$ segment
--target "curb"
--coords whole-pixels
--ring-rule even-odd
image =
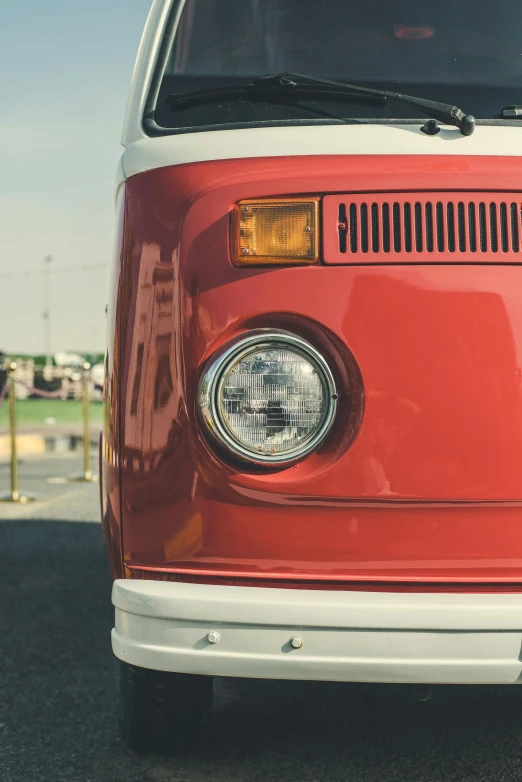
[[[58,453],[69,452],[78,450],[82,447],[83,441],[82,435],[73,434],[55,435],[51,435],[47,436],[39,434],[19,434],[17,437],[17,451],[19,456],[35,455],[54,452]],[[0,457],[10,457],[11,439],[9,435],[0,435]],[[91,447],[95,449],[98,445],[98,440],[93,438],[91,434]]]
[[[23,434],[17,436],[17,447],[19,455],[40,454],[46,452],[45,439],[39,435]],[[10,456],[11,437],[7,436],[0,436],[0,456]]]

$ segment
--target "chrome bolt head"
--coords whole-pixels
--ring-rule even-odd
[[[290,640],[290,642],[291,646],[295,649],[299,649],[303,647],[304,643],[300,636],[293,636]]]
[[[215,631],[212,631],[207,634],[207,641],[211,644],[216,644],[220,642],[221,638],[221,636],[219,632]]]

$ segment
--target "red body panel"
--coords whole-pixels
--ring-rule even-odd
[[[110,407],[105,443],[113,449],[110,476],[111,521],[108,525],[114,562],[118,563],[120,521],[123,525],[123,556],[127,566],[195,575],[338,582],[522,583],[522,309],[520,305],[522,266],[513,265],[414,265],[360,266],[316,266],[304,268],[235,268],[230,261],[229,215],[239,199],[281,195],[420,190],[465,190],[515,192],[522,182],[522,161],[502,158],[318,157],[208,162],[160,169],[132,177],[127,183],[125,227],[121,269],[117,281],[109,369]],[[216,348],[235,335],[256,327],[284,328],[303,336],[324,352],[342,386],[352,360],[358,364],[363,384],[354,407],[364,414],[353,443],[354,413],[342,393],[334,430],[319,452],[293,467],[264,473],[222,461],[207,443],[197,421],[196,391],[201,366]]]

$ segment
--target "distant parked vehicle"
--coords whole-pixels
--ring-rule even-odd
[[[105,368],[103,364],[95,364],[91,369],[91,378],[93,385],[94,391],[103,391],[105,372]]]

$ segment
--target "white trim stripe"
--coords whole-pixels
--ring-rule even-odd
[[[463,137],[456,128],[442,128],[438,135],[430,137],[420,131],[420,125],[399,125],[353,125],[270,127],[199,132],[152,138],[145,138],[128,146],[123,155],[123,168],[127,178],[148,170],[203,161],[268,157],[324,155],[444,155],[467,156],[522,156],[522,127],[478,126],[473,136]]]

